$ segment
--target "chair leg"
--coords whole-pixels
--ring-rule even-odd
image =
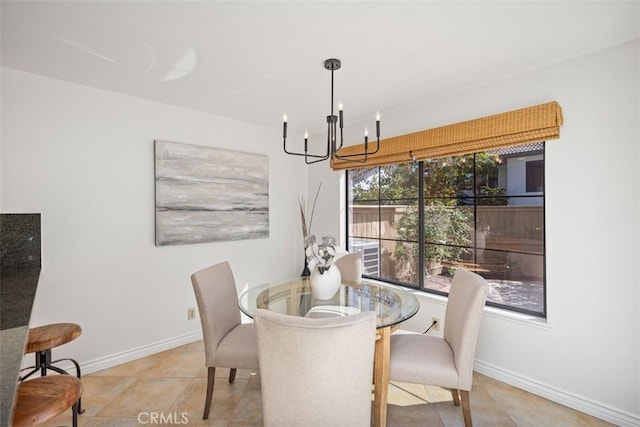
[[[79,405],[79,401],[72,406],[72,427],[77,427],[78,425],[78,416],[79,410],[78,412]]]
[[[215,367],[208,367],[208,372],[207,389],[205,401],[205,406],[203,415],[203,419],[208,419],[210,409],[211,405],[215,378]]]
[[[236,375],[237,368],[231,368],[230,370],[229,379],[229,383],[233,383],[235,379]]]
[[[472,421],[470,407],[469,391],[460,390],[460,394],[462,403],[462,409],[465,427],[472,427]]]
[[[459,393],[458,389],[452,389],[450,390],[452,395],[454,405],[456,406],[460,406],[460,400]]]

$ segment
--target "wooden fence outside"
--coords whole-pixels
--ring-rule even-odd
[[[489,233],[486,239],[486,250],[493,253],[486,253],[490,258],[493,254],[494,261],[507,263],[506,259],[517,259],[523,273],[538,276],[542,270],[540,264],[544,250],[544,210],[542,206],[477,206],[477,213],[480,226],[489,226]],[[364,239],[388,239],[392,241],[380,240],[381,268],[385,271],[395,271],[392,255],[395,245],[394,239],[398,239],[398,225],[401,218],[409,206],[401,205],[370,206],[365,205],[353,205],[350,212],[351,224],[350,235]],[[502,251],[515,253],[507,258]],[[472,228],[469,233],[475,233]],[[472,235],[469,241],[473,241]]]

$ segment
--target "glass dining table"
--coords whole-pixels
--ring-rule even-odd
[[[241,292],[239,299],[240,310],[251,318],[257,308],[266,309],[289,315],[317,318],[348,315],[366,311],[374,311],[377,316],[377,337],[375,346],[374,367],[374,426],[386,426],[386,414],[390,359],[390,335],[404,321],[416,314],[420,306],[416,297],[405,289],[395,286],[365,279],[360,283],[343,281],[338,291],[330,300],[320,300],[313,297],[309,278],[298,278],[284,283],[273,284],[269,283],[248,287]]]

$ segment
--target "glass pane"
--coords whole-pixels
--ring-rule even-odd
[[[424,162],[424,173],[425,197],[453,197],[474,196],[473,187],[474,178],[473,171],[473,154],[468,155],[428,160]]]
[[[418,199],[418,165],[414,163],[406,163],[404,164],[384,166],[380,167],[380,197],[384,203],[391,201],[402,199]]]
[[[380,207],[380,225],[381,237],[385,239],[394,239],[417,241],[418,237],[418,213],[415,199],[409,200],[397,200],[393,202],[396,204],[386,204]]]
[[[418,243],[394,241],[382,241],[381,262],[382,271],[381,278],[417,286],[418,282],[417,270],[418,260]]]
[[[380,242],[377,240],[354,239],[349,241],[349,252],[354,253],[359,253],[362,255],[363,265],[363,274],[367,276],[378,277],[380,276],[380,265],[381,261],[380,256]]]
[[[544,300],[544,290],[542,277],[539,276],[542,271],[543,256],[517,254],[508,254],[506,262],[507,269],[500,278],[489,273],[479,273],[485,276],[490,285],[490,289],[487,300],[496,304],[512,307],[539,313],[545,313]],[[526,273],[534,274],[531,276]]]
[[[347,176],[348,174],[349,193],[348,197],[350,202],[358,202],[375,200],[376,202],[379,198],[379,190],[378,167],[371,168],[365,168],[349,170]]]
[[[504,194],[509,196],[530,194],[534,192],[541,194],[544,190],[544,143],[529,144],[492,150],[486,153],[476,153],[476,165],[483,164],[479,179],[481,180],[477,188],[485,190],[480,195],[491,195],[498,187],[504,190]],[[482,158],[480,154],[496,158],[497,167],[490,166],[491,160]]]
[[[476,245],[479,248],[485,247],[491,249],[539,254],[544,252],[544,212],[543,199],[539,197],[532,197],[522,198],[512,197],[507,199],[509,205],[477,206]]]
[[[350,206],[350,213],[349,217],[350,221],[350,237],[359,238],[378,238],[380,226],[379,219],[379,206],[377,201],[371,201],[367,202],[354,202],[354,204]]]
[[[444,264],[438,266],[426,267],[427,271],[431,274],[425,274],[424,281],[424,287],[435,291],[442,292],[448,294],[451,284],[452,277],[455,270],[447,268]]]
[[[430,244],[440,244],[464,246],[468,247],[472,245],[473,227],[473,206],[460,206],[455,204],[455,199],[441,201],[437,200],[432,200],[430,205],[425,206],[424,221],[425,243]]]
[[[484,152],[480,152],[475,154],[475,194],[479,196],[494,196],[506,194],[506,189],[500,186],[505,183],[500,178],[500,174],[502,163],[501,157],[497,153]]]

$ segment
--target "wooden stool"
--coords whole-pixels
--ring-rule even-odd
[[[43,423],[55,417],[72,407],[73,427],[77,427],[77,419],[79,403],[83,388],[81,381],[75,377],[67,375],[56,375],[54,376],[42,377],[20,383],[18,387],[16,402],[12,425],[15,427],[32,426]]]
[[[23,369],[23,370],[32,369],[29,373],[19,378],[19,381],[23,381],[39,371],[42,378],[47,375],[47,370],[52,370],[60,374],[68,375],[67,371],[52,365],[55,363],[63,361],[70,361],[75,365],[77,379],[81,379],[81,373],[79,364],[76,360],[69,358],[60,359],[52,361],[51,352],[52,348],[62,345],[75,339],[81,335],[82,330],[80,326],[74,323],[56,323],[33,328],[29,329],[26,347],[24,354],[35,353],[35,365]],[[81,405],[81,401],[78,402],[78,413],[83,413]]]

